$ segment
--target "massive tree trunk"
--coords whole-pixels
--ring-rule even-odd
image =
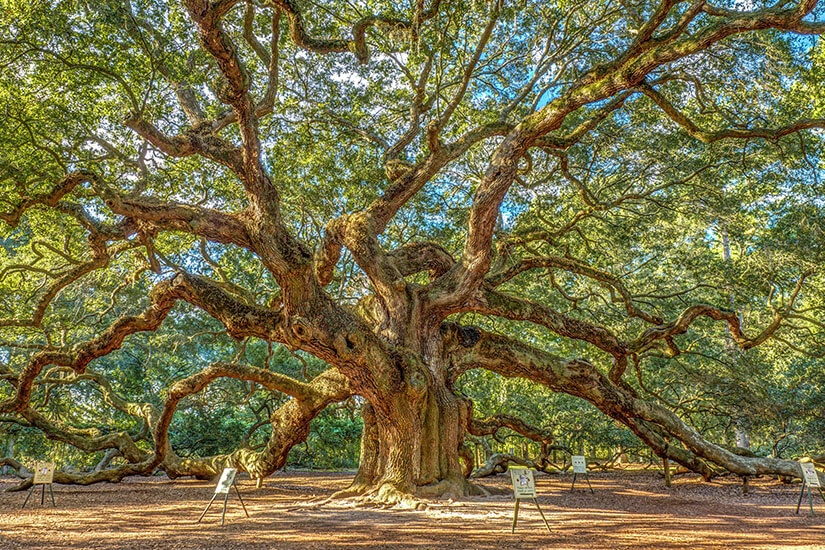
[[[481,489],[466,480],[466,466],[462,465],[461,450],[465,432],[465,423],[468,407],[465,399],[456,396],[444,384],[440,386],[428,385],[422,397],[411,399],[403,395],[388,405],[388,413],[376,414],[374,405],[366,404],[363,410],[364,426],[359,469],[352,486],[338,496],[373,495],[384,501],[404,500],[404,494],[425,497],[457,497],[473,494],[485,494]]]
[[[396,341],[412,337],[411,346],[394,345],[400,351],[391,355],[391,360],[385,365],[377,390],[361,410],[364,422],[359,469],[353,484],[337,496],[365,496],[387,502],[404,502],[411,495],[422,497],[450,496],[457,497],[472,494],[482,494],[481,490],[466,480],[467,466],[462,464],[461,453],[470,411],[468,400],[454,395],[451,378],[443,360],[441,335],[438,329],[411,331],[406,326],[404,331],[393,331]]]

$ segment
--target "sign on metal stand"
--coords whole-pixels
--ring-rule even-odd
[[[539,511],[548,531],[550,531],[549,525],[537,501],[535,487],[534,470],[521,466],[512,465],[509,467],[513,485],[515,501],[514,515],[511,530],[513,534],[517,523],[520,500],[526,498],[531,499],[534,503]]]
[[[574,487],[578,474],[584,474],[586,480],[592,495],[594,492],[590,483],[587,468],[586,458],[583,456],[576,455],[572,457],[572,463],[574,475],[573,476],[573,480],[571,486],[571,494],[574,490]]]
[[[805,491],[806,487],[809,499],[810,511],[812,518],[814,514],[811,491],[811,487],[816,488],[825,502],[825,495],[822,490],[820,481],[819,479],[813,462],[799,462],[802,472],[802,477],[803,481],[796,512],[798,514]]]
[[[224,525],[228,499],[232,487],[234,487],[239,500],[247,517],[249,517],[249,515],[235,481],[237,469],[233,468],[225,468],[217,485],[214,493],[206,508],[198,519],[198,523],[202,520],[216,498],[220,494],[224,494],[223,512],[222,514],[221,525]]]
[[[51,462],[37,462],[35,466],[32,485],[21,508],[24,508],[37,485],[41,485],[41,506],[44,506],[46,485],[48,485],[50,495],[53,507],[56,507],[52,487],[55,468],[55,464]]]

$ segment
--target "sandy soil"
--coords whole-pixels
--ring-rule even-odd
[[[26,492],[0,493],[0,549],[241,549],[480,549],[484,548],[555,549],[734,549],[825,548],[825,503],[814,501],[815,515],[812,519],[807,508],[794,514],[800,485],[785,486],[770,478],[752,480],[751,494],[743,495],[739,478],[724,478],[707,484],[692,476],[677,477],[671,489],[666,488],[660,475],[650,472],[590,474],[595,494],[589,492],[585,483],[576,482],[576,492],[570,493],[571,476],[537,475],[539,502],[553,529],[548,533],[532,501],[523,501],[515,534],[510,532],[513,509],[512,497],[501,496],[452,501],[435,501],[424,511],[405,511],[355,507],[348,503],[322,503],[327,495],[349,483],[352,473],[277,472],[257,491],[252,480],[240,478],[240,490],[251,517],[246,518],[234,492],[229,501],[225,526],[220,526],[221,503],[217,500],[201,524],[195,523],[214,492],[214,484],[200,481],[134,478],[117,485],[101,484],[87,487],[55,486],[56,508],[51,508],[47,492],[45,506],[40,507],[39,488],[24,510],[20,509]],[[509,475],[481,481],[488,487],[509,487]],[[0,490],[13,484],[8,478],[0,481]]]

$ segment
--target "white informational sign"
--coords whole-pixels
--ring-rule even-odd
[[[811,462],[801,462],[800,464],[802,471],[803,477],[805,481],[809,487],[821,487],[821,486],[814,464]]]
[[[585,456],[579,456],[577,455],[572,457],[573,472],[577,474],[587,474],[587,465]]]
[[[534,477],[534,470],[523,467],[510,466],[510,472],[514,490],[514,495],[516,499],[525,498],[536,498],[535,482]]]
[[[215,490],[215,494],[227,494],[229,493],[235,478],[238,469],[232,468],[225,468]]]
[[[49,484],[53,483],[53,480],[55,468],[55,464],[50,462],[37,462],[35,468],[33,480],[33,485],[42,484]]]

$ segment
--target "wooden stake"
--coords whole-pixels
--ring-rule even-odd
[[[511,533],[514,533],[515,528],[517,524],[517,520],[519,507],[520,499],[516,498],[515,502],[514,515],[512,524],[511,529]]]
[[[517,522],[520,500],[522,499],[516,498],[515,500],[514,515],[512,524],[511,529],[511,533],[514,533]],[[547,520],[540,507],[536,498],[533,498],[532,500],[536,506],[543,520],[548,531],[552,531]]]
[[[671,488],[671,475],[670,471],[669,460],[666,455],[663,459],[664,472],[665,482],[666,487]]]
[[[803,477],[803,481],[799,498],[796,510],[796,514],[798,515],[801,504],[803,498],[805,493],[806,487],[808,493],[811,517],[814,516],[812,500],[810,488]],[[825,496],[823,496],[823,500],[825,500]]]

